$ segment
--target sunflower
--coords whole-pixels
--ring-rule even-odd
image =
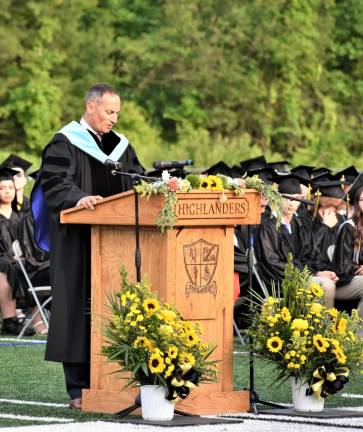
[[[185,342],[188,347],[190,347],[194,346],[200,342],[200,340],[196,334],[197,333],[193,332],[188,331],[186,337],[186,342]]]
[[[152,315],[153,314],[159,310],[159,302],[155,299],[149,299],[151,298],[147,299],[143,302],[143,307],[145,311],[148,315]]]
[[[331,351],[334,353],[337,360],[339,364],[345,364],[347,359],[346,354],[345,356],[344,352],[340,346],[335,346],[335,348]]]
[[[174,311],[166,309],[161,309],[163,310],[160,310],[159,314],[161,318],[162,319],[167,322],[171,322],[171,321],[175,320],[176,316],[176,314]]]
[[[144,347],[148,349],[152,348],[153,344],[152,343],[147,337],[143,336],[138,336],[135,340],[133,344],[134,347]]]
[[[286,322],[290,322],[291,318],[291,315],[288,308],[284,307],[283,307],[280,313],[282,319]]]
[[[318,334],[313,336],[313,341],[314,345],[320,353],[321,352],[326,352],[330,345],[329,344],[328,340],[324,338],[321,334]]]
[[[310,308],[310,312],[312,315],[321,316],[321,312],[323,309],[323,305],[322,305],[318,303],[312,303],[311,307]]]
[[[173,359],[175,359],[177,357],[178,353],[178,348],[175,346],[171,346],[170,348],[169,346],[168,352],[168,356]]]
[[[223,190],[223,183],[221,179],[217,176],[212,175],[208,176],[208,177],[210,184],[210,189],[213,190]]]
[[[308,321],[303,319],[294,319],[291,325],[292,330],[296,330],[300,331],[300,332],[308,329],[309,325],[308,326]]]
[[[328,310],[327,308],[327,312],[333,319],[337,319],[338,315],[338,310],[335,308],[329,308]]]
[[[324,296],[324,291],[320,285],[316,283],[312,283],[310,286],[310,292],[311,292],[313,296],[318,297],[320,298]]]
[[[206,178],[202,178],[200,183],[200,187],[201,189],[205,189],[209,190],[211,186],[211,185],[210,181],[208,177],[204,177]]]
[[[337,330],[340,335],[344,334],[346,331],[347,324],[347,320],[345,318],[341,318],[338,323],[337,326]]]
[[[173,365],[169,365],[166,370],[164,376],[166,378],[170,377],[170,376],[174,370],[175,368],[175,366]]]
[[[266,344],[269,351],[274,353],[278,352],[282,349],[283,343],[283,341],[277,336],[275,336],[268,339]]]
[[[180,364],[190,364],[192,367],[195,363],[195,359],[194,356],[190,353],[185,352],[181,352],[179,356],[179,360]]]
[[[154,351],[149,360],[148,365],[151,373],[155,374],[163,372],[166,367],[162,356],[161,356],[159,351]]]

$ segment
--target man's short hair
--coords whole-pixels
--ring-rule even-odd
[[[95,100],[99,100],[103,95],[107,93],[114,94],[118,95],[118,93],[114,87],[106,83],[97,83],[90,88],[85,97],[85,102],[87,103],[88,101]]]

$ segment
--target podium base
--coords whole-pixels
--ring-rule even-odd
[[[206,415],[229,414],[235,413],[248,412],[250,407],[249,402],[250,398],[249,391],[244,390],[240,391],[221,392],[201,393],[194,389],[193,392],[184,400],[176,404],[175,409],[195,415]],[[83,390],[82,401],[82,411],[86,412],[109,413],[116,413],[134,404],[135,398],[138,393],[138,388],[121,391],[111,391],[92,389]],[[134,411],[135,415],[141,415],[141,408]]]

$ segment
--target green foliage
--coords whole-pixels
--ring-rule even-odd
[[[153,159],[193,158],[198,166],[208,166],[222,159],[231,164],[262,153],[272,160],[287,156],[294,163],[309,163],[341,167],[353,162],[363,166],[362,148],[363,136],[363,3],[359,0],[257,0],[253,1],[179,0],[140,0],[132,2],[124,0],[64,0],[15,2],[4,0],[0,14],[0,146],[15,150],[25,149],[38,155],[54,132],[65,123],[82,115],[84,93],[93,82],[108,81],[120,90],[124,104],[118,130],[124,133],[134,145],[144,166],[150,166]]]

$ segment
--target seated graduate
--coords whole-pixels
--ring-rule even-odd
[[[25,293],[23,288],[18,282],[18,273],[13,261],[9,255],[2,249],[0,252],[0,309],[3,319],[1,333],[4,335],[18,335],[22,330],[24,324],[22,320],[17,317],[16,312],[17,301],[20,302],[25,300]],[[4,222],[9,220],[13,212],[11,208],[11,204],[15,195],[15,187],[13,181],[13,177],[16,172],[3,167],[0,171],[0,221]],[[36,332],[30,327],[25,331],[24,336],[31,336]],[[13,216],[11,220],[18,220],[18,216]],[[2,230],[7,237],[8,229]],[[4,228],[4,224],[0,222],[0,228]]]
[[[260,226],[257,237],[256,254],[258,262],[257,266],[260,274],[266,285],[270,286],[272,282],[278,283],[282,281],[289,253],[293,255],[293,265],[302,270],[306,265],[312,274],[314,282],[319,283],[325,291],[326,304],[333,307],[335,288],[335,284],[336,276],[334,272],[322,270],[316,265],[318,252],[315,247],[312,232],[303,224],[303,220],[296,216],[296,212],[300,204],[301,194],[300,179],[293,174],[277,177],[278,188],[281,193],[289,197],[284,199],[282,210],[282,225],[277,229],[277,218],[273,213],[271,218],[264,218],[263,222]]]
[[[314,182],[315,198],[316,196],[315,207],[315,213],[313,216],[313,221],[312,228],[316,246],[320,252],[320,265],[326,269],[334,271],[332,264],[332,247],[334,249],[340,226],[346,220],[339,212],[345,195],[341,181],[333,180],[334,181]]]
[[[27,183],[27,179],[26,172],[30,167],[32,163],[12,153],[0,166],[0,170],[3,167],[12,169],[12,170],[16,171],[14,175],[14,182],[16,191],[16,195],[12,205],[13,210],[17,212],[22,212],[30,210],[30,199],[24,194],[24,190]]]
[[[342,224],[336,241],[333,259],[333,264],[335,267],[339,280],[337,284],[336,297],[337,300],[359,299],[358,312],[361,318],[363,315],[363,252],[362,248],[363,240],[363,174],[360,174],[349,193],[350,201],[354,207],[353,217]]]
[[[15,171],[3,167],[0,171],[0,255],[2,259],[3,272],[6,276],[7,283],[13,290],[13,298],[17,300],[18,306],[23,307],[33,307],[33,311],[35,311],[33,300],[27,293],[27,287],[20,269],[17,262],[13,259],[12,244],[15,239],[19,240],[24,254],[24,264],[34,285],[49,285],[49,262],[46,255],[41,251],[36,255],[36,248],[34,240],[34,223],[30,212],[22,214],[15,212],[12,208],[12,203],[15,198],[15,187],[13,177]],[[37,330],[42,333],[46,328],[40,317],[36,320]],[[20,327],[15,330],[15,334]]]
[[[311,175],[314,168],[313,166],[303,165],[299,165],[291,169],[291,173],[296,175],[300,180],[301,193],[301,197],[309,202],[311,200],[312,186],[312,179]],[[312,225],[312,216],[310,210],[310,206],[305,202],[301,202],[296,212],[299,217],[307,224]]]

